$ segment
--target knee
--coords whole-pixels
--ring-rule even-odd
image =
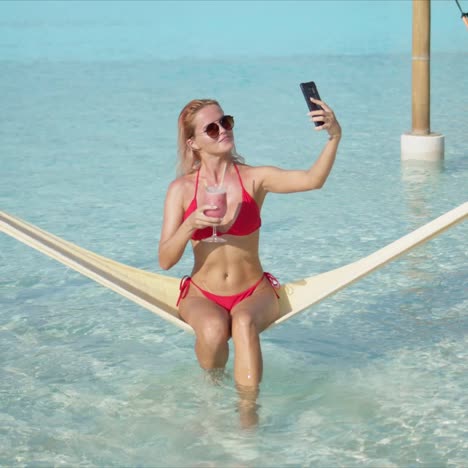
[[[232,329],[233,339],[237,336],[250,335],[253,331],[253,333],[258,334],[257,328],[254,320],[251,314],[248,310],[238,310],[233,317],[232,322]]]
[[[214,321],[214,320],[204,326],[197,334],[197,338],[203,342],[205,346],[212,348],[217,348],[223,345],[229,341],[230,335],[229,326],[227,321],[218,320]]]

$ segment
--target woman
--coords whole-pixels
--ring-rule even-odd
[[[231,116],[226,116],[216,100],[192,100],[181,111],[178,123],[179,165],[179,177],[170,184],[166,197],[162,230],[159,247],[159,262],[162,269],[169,269],[180,260],[187,244],[191,240],[194,256],[194,265],[191,276],[182,279],[178,306],[181,318],[193,327],[196,336],[195,351],[201,367],[212,372],[225,368],[229,352],[228,341],[232,337],[234,346],[234,378],[244,404],[255,402],[262,375],[262,358],[259,334],[278,318],[279,308],[276,278],[263,271],[259,257],[259,245],[260,211],[267,193],[289,193],[317,189],[323,186],[332,168],[341,136],[341,129],[331,109],[322,101],[310,99],[324,110],[309,112],[310,120],[324,123],[314,129],[328,132],[329,138],[319,156],[309,170],[284,170],[273,166],[253,167],[245,164],[235,151],[233,131],[234,121]],[[204,211],[217,208],[204,201],[205,186],[223,185],[227,193],[227,211],[223,218],[208,217]],[[214,225],[225,243],[210,243],[203,241],[211,235]]]

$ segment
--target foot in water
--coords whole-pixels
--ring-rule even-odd
[[[257,404],[257,400],[259,393],[259,386],[244,386],[237,384],[236,386],[239,398],[238,405],[238,410],[240,418],[240,424],[243,429],[251,429],[257,427],[259,423],[259,418],[258,409],[261,407]]]
[[[225,368],[213,368],[215,369],[210,369],[206,371],[206,375],[210,382],[216,385],[220,386],[226,379],[230,377],[228,372],[227,372]]]

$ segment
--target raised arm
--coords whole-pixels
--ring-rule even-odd
[[[305,170],[285,170],[275,167],[270,166],[261,168],[260,180],[263,188],[266,192],[283,193],[288,193],[312,190],[321,188],[327,179],[333,166],[341,136],[341,128],[331,108],[322,101],[310,99],[321,106],[324,110],[313,111],[308,114],[313,122],[322,120],[324,124],[314,129],[317,131],[327,130],[329,137],[319,156],[309,169]]]

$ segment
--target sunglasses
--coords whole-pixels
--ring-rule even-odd
[[[230,115],[225,115],[217,122],[213,122],[207,125],[204,131],[210,138],[214,139],[218,139],[220,132],[220,127],[228,131],[232,130],[234,126],[234,117]]]

